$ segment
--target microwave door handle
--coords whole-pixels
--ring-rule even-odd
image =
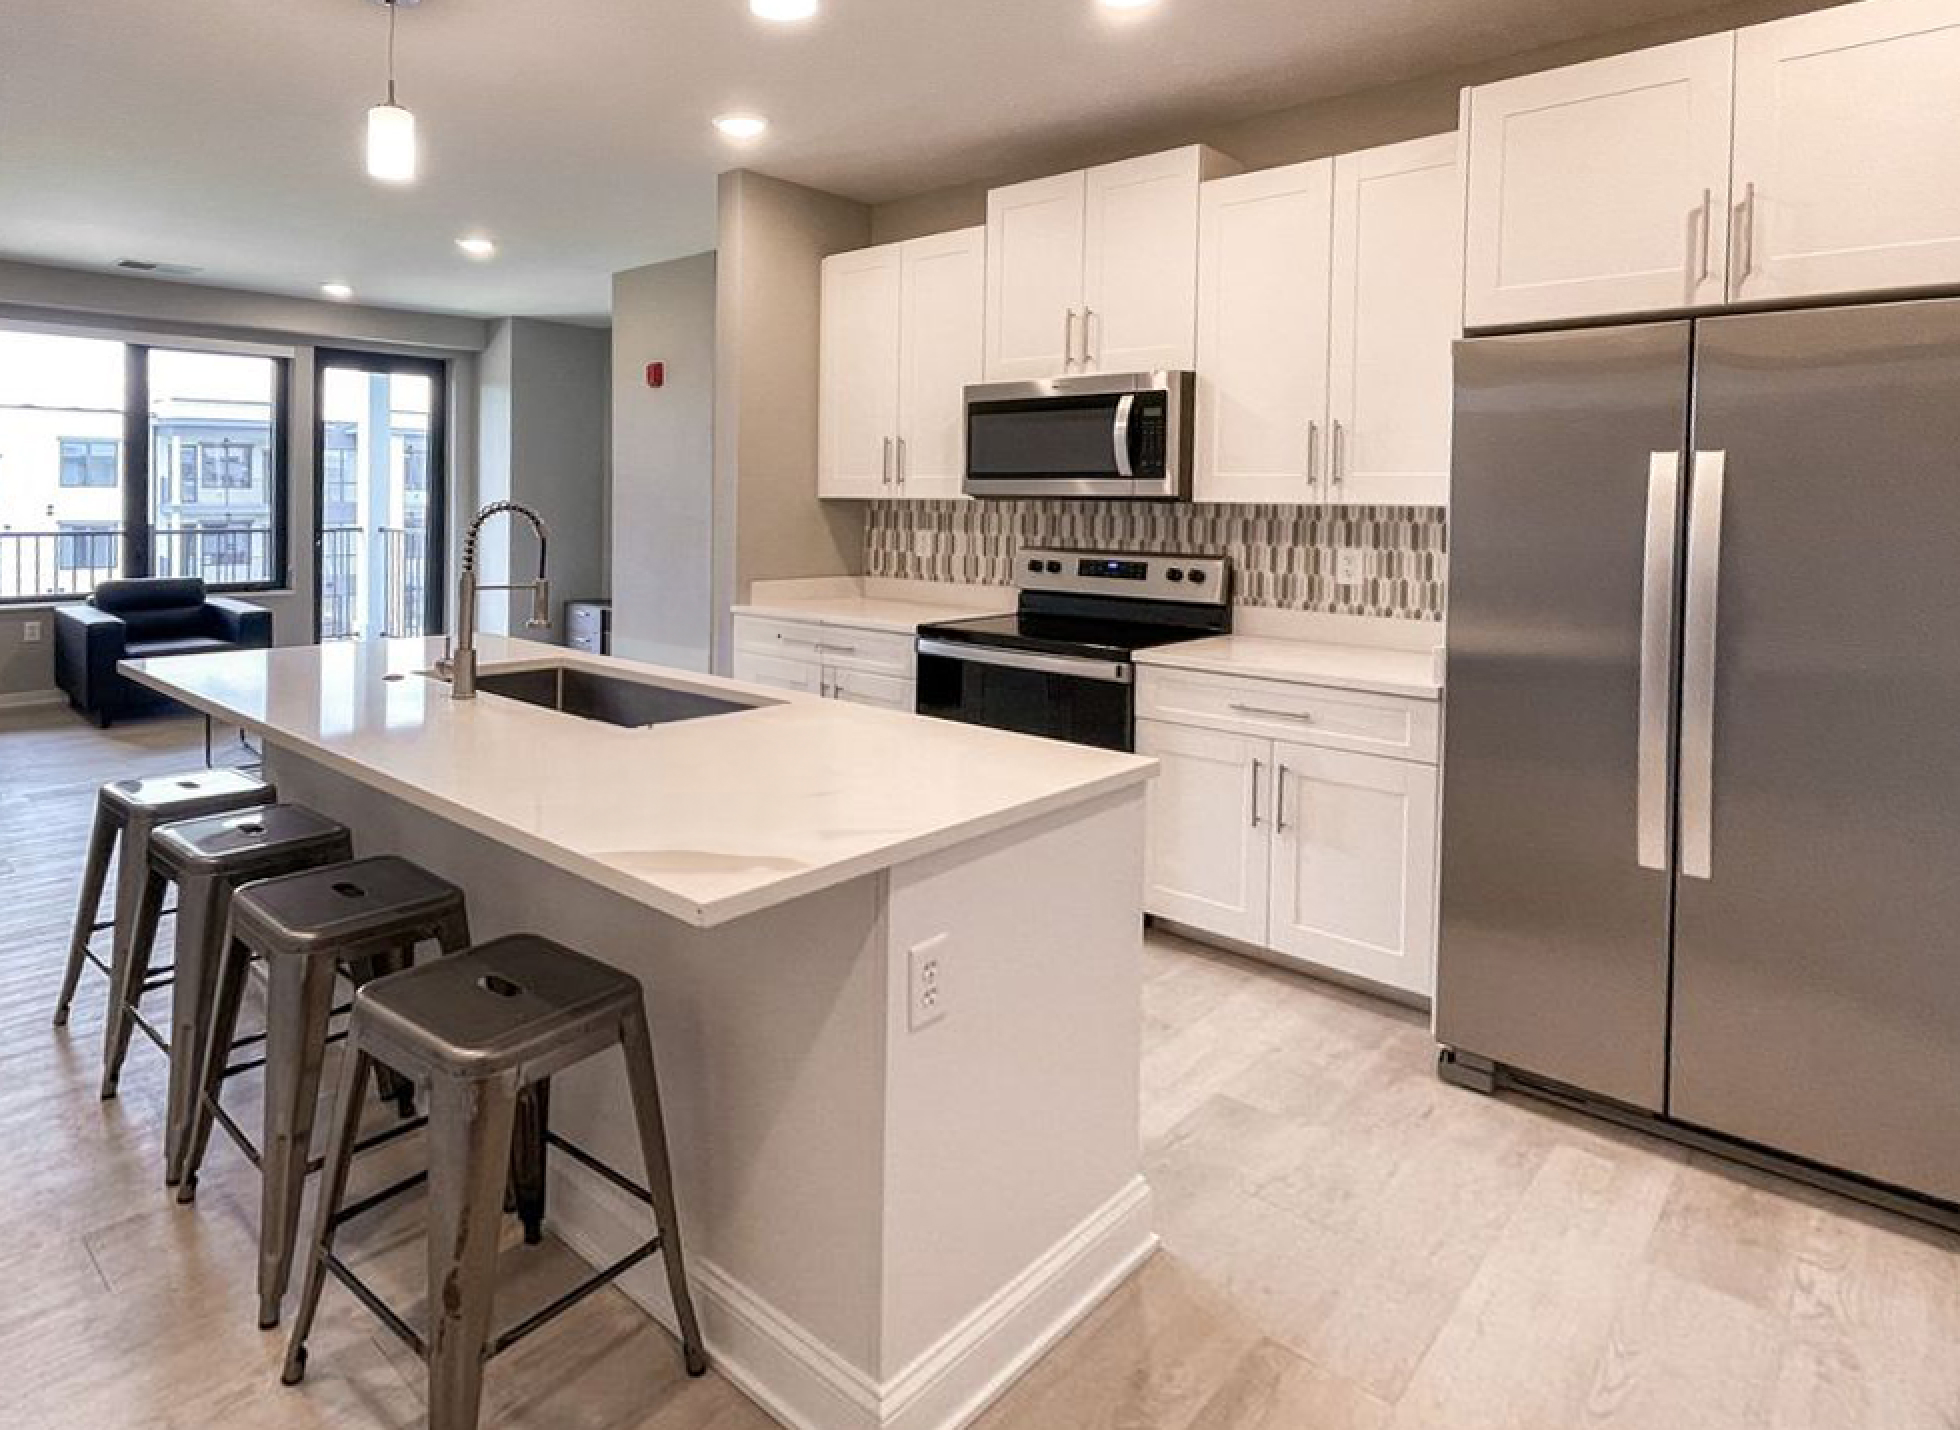
[[[1131,452],[1131,420],[1135,397],[1134,393],[1122,395],[1116,405],[1113,429],[1113,450],[1118,477],[1132,478],[1134,474]]]

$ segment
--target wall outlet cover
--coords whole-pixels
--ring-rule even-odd
[[[951,934],[939,934],[910,947],[908,964],[909,1004],[909,1028],[917,1031],[943,1018],[947,1010],[946,961],[951,948]]]
[[[1345,547],[1336,549],[1335,580],[1337,586],[1350,587],[1361,585],[1366,580],[1365,565],[1365,552],[1362,548]]]
[[[29,644],[38,643],[43,640],[43,623],[38,620],[30,620],[22,623],[22,641]]]

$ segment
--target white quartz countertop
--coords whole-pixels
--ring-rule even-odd
[[[923,624],[1001,614],[1015,609],[1013,597],[968,603],[944,603],[860,596],[773,597],[731,607],[735,614],[867,630],[878,630],[910,634]]]
[[[755,703],[755,709],[639,728],[621,728],[482,692],[472,701],[453,701],[446,686],[421,674],[440,651],[440,640],[359,641],[124,662],[124,673],[212,716],[691,924],[709,927],[1143,781],[1156,767],[1146,758],[785,692],[512,639],[484,637],[478,641],[482,673],[557,663]]]
[[[1141,650],[1134,658],[1141,665],[1286,681],[1428,699],[1439,699],[1443,686],[1441,650],[1421,650],[1245,636],[1220,636]]]

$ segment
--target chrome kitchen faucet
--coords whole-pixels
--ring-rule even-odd
[[[436,661],[435,674],[451,684],[451,699],[473,699],[476,693],[477,657],[475,647],[478,597],[481,592],[530,589],[534,604],[526,627],[539,628],[550,626],[547,566],[548,527],[535,510],[521,503],[498,500],[483,507],[472,520],[465,535],[458,591],[458,604],[453,652]],[[525,519],[538,536],[538,573],[535,581],[493,585],[479,585],[476,573],[480,530],[488,519],[503,512]]]

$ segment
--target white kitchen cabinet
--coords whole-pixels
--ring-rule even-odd
[[[1464,324],[1479,327],[1691,307],[1722,302],[1727,294],[1731,104],[1736,36],[1731,31],[1508,80],[1466,91],[1464,106],[1467,166]]]
[[[1737,39],[1734,132],[1734,297],[1749,301],[1960,284],[1960,0],[1869,0],[1743,29]]]
[[[1191,368],[1195,361],[1196,273],[1199,186],[1205,178],[1235,170],[1230,161],[1202,146],[1189,147],[996,189],[988,195],[985,372],[989,381],[1044,378],[1074,373]]]
[[[1136,722],[1136,752],[1159,759],[1160,769],[1149,790],[1149,842],[1146,905],[1153,913],[1248,943],[1264,942],[1268,925],[1269,843],[1265,823],[1270,814],[1271,741],[1150,721]]]
[[[1214,180],[1202,186],[1199,248],[1195,497],[1204,502],[1300,503],[1318,500],[1327,439],[1328,345],[1334,165],[1326,159]]]
[[[964,464],[964,387],[980,378],[984,230],[975,228],[830,256],[823,262],[819,400],[819,496],[924,499],[959,497]]]
[[[1439,808],[1435,701],[1151,666],[1139,673],[1136,749],[1161,761],[1150,795],[1145,906],[1149,913],[1316,970],[1329,970],[1424,999],[1433,991]],[[1402,755],[1363,752],[1391,748]]]
[[[1458,332],[1462,211],[1455,135],[1441,135],[1339,156],[1334,160],[1328,405],[1330,437],[1325,498],[1350,505],[1446,505],[1448,497],[1453,401],[1452,343]]]
[[[739,647],[734,652],[732,674],[736,680],[807,694],[822,694],[823,672],[821,661],[814,659],[800,659],[761,653]]]
[[[902,632],[865,629],[814,622],[780,620],[765,616],[739,613],[734,617],[733,678],[771,687],[908,712],[915,708],[915,637]]]
[[[1279,953],[1392,988],[1427,993],[1432,985],[1436,927],[1438,785],[1435,767],[1282,742],[1273,747],[1273,830],[1269,946]]]

